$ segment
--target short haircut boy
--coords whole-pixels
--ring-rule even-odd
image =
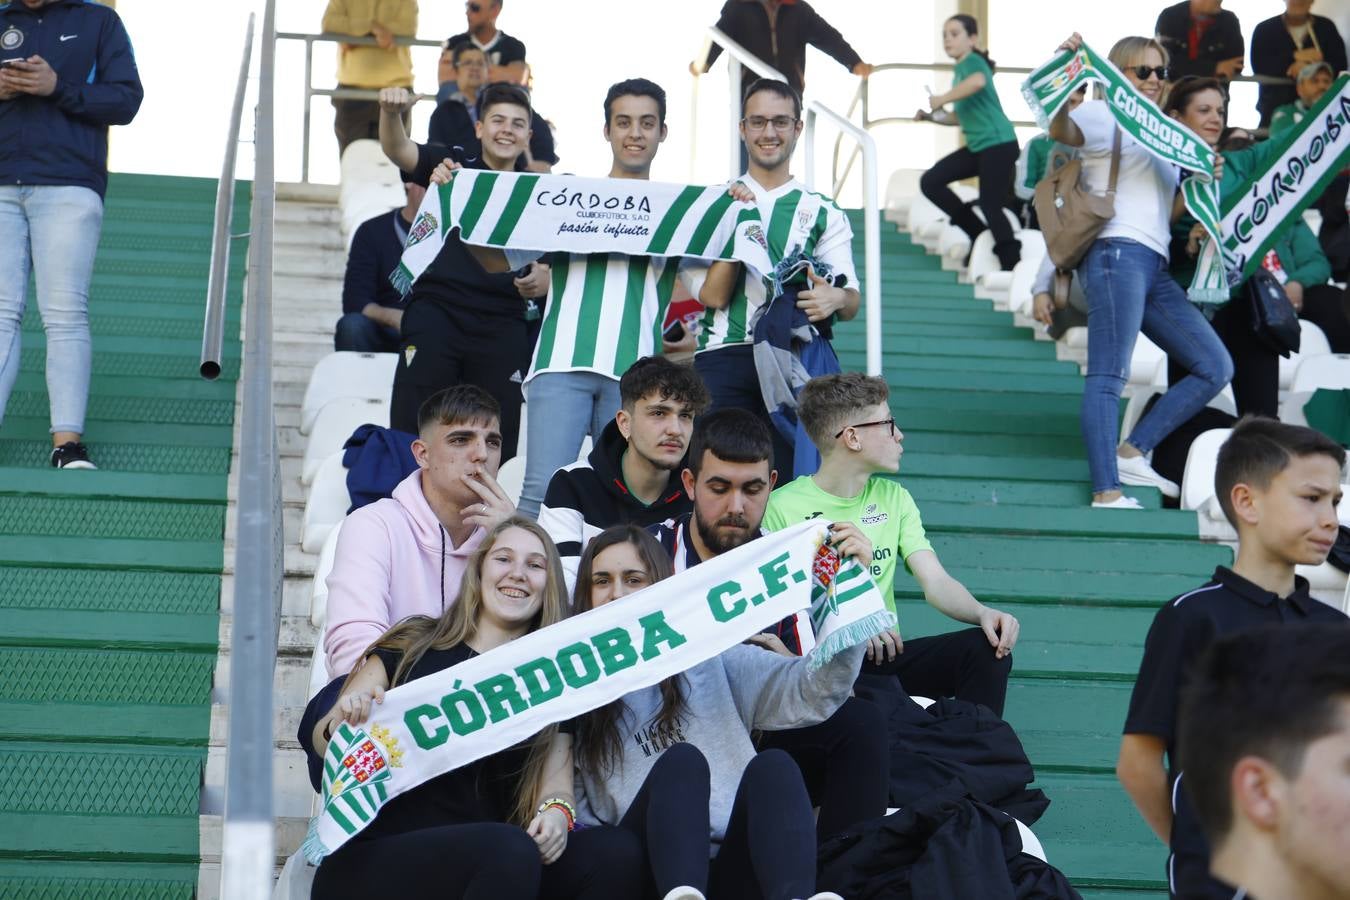
[[[490,108],[496,105],[505,104],[515,105],[526,109],[528,119],[533,110],[528,92],[522,86],[508,82],[494,82],[483,87],[478,94],[477,108],[480,120],[485,119]]]
[[[710,402],[708,391],[701,378],[691,366],[680,365],[663,356],[655,355],[638,359],[624,372],[619,384],[622,407],[631,413],[641,399],[655,393],[663,400],[671,400],[680,405],[689,407],[696,416],[705,411]]]
[[[451,50],[451,62],[454,67],[458,67],[465,53],[472,51],[483,53],[482,49],[475,45],[470,41],[464,41],[455,45]],[[486,62],[486,54],[484,58]]]
[[[852,372],[818,376],[808,381],[799,398],[798,417],[814,445],[823,453],[841,429],[847,427],[860,409],[889,402],[889,387],[883,378]]]
[[[1339,467],[1345,467],[1346,450],[1319,431],[1306,427],[1283,423],[1270,418],[1245,416],[1235,426],[1232,433],[1219,450],[1215,475],[1216,496],[1228,521],[1236,528],[1238,523],[1231,501],[1232,488],[1238,484],[1246,484],[1261,490],[1267,489],[1273,480],[1297,457],[1324,455],[1334,459]]]
[[[500,423],[500,406],[493,396],[482,388],[471,384],[460,384],[441,390],[424,401],[419,410],[418,421],[418,434],[425,434],[427,429],[439,425],[444,426],[459,423]]]
[[[1233,768],[1243,756],[1261,756],[1291,780],[1300,773],[1307,745],[1344,727],[1341,717],[1342,701],[1350,700],[1350,625],[1318,623],[1271,626],[1243,631],[1214,642],[1196,665],[1181,703],[1179,749],[1185,787],[1206,837],[1216,846],[1226,838],[1233,826],[1233,800],[1230,784]]]
[[[604,101],[605,125],[609,125],[611,121],[613,101],[624,96],[644,96],[654,99],[658,105],[659,123],[663,128],[666,124],[667,99],[666,92],[653,81],[643,78],[633,78],[616,83],[610,87]]]
[[[801,95],[791,86],[785,82],[777,79],[761,78],[751,83],[746,89],[742,100],[741,111],[743,117],[746,113],[746,109],[749,99],[760,92],[768,92],[789,100],[793,102],[795,118],[801,118],[802,104]]]
[[[700,471],[705,451],[726,462],[747,463],[767,461],[772,465],[773,449],[772,439],[767,427],[757,416],[747,410],[732,408],[725,408],[697,419],[691,441],[688,459],[688,468],[697,477]]]

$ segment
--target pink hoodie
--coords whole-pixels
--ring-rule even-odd
[[[485,537],[485,529],[477,528],[460,546],[455,548],[424,497],[420,469],[401,481],[390,497],[358,509],[345,519],[338,539],[333,566],[328,578],[327,622],[324,641],[329,677],[347,674],[358,662],[362,653],[388,628],[411,615],[440,616],[445,605],[455,602],[468,559]]]

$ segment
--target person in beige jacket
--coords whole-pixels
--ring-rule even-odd
[[[374,38],[378,46],[340,44],[337,75],[338,87],[376,90],[387,87],[411,87],[413,83],[411,56],[408,47],[396,45],[395,37],[415,37],[418,21],[418,0],[329,0],[322,22],[323,32]],[[334,98],[335,116],[334,128],[341,155],[352,141],[368,138],[378,140],[379,105],[377,101]],[[405,117],[405,128],[411,124]]]

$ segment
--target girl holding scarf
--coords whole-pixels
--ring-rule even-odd
[[[314,899],[377,895],[395,887],[400,898],[461,898],[465,900],[535,900],[540,897],[588,900],[639,896],[642,882],[641,850],[632,833],[611,827],[572,832],[572,739],[565,726],[549,726],[527,742],[451,771],[391,799],[370,824],[322,861],[313,883]],[[300,732],[322,758],[332,730],[340,722],[363,723],[389,686],[432,674],[560,620],[566,615],[566,590],[559,556],[547,534],[534,521],[512,516],[492,530],[475,553],[463,579],[460,596],[439,619],[412,617],[393,627],[374,644],[361,666],[349,677],[335,706],[326,716],[312,708],[327,692],[322,692],[307,710]]]
[[[1232,378],[1232,361],[1216,334],[1168,271],[1171,214],[1178,183],[1178,169],[1154,156],[1123,132],[1113,219],[1108,221],[1079,264],[1077,274],[1088,301],[1088,355],[1081,421],[1091,475],[1094,507],[1139,508],[1138,502],[1122,494],[1121,484],[1154,486],[1170,497],[1179,497],[1179,486],[1155,472],[1146,456],[1171,432],[1201,410]],[[1088,100],[1071,112],[1066,103],[1051,121],[1050,134],[1057,141],[1080,149],[1085,185],[1096,194],[1107,191],[1116,123],[1104,100]],[[1119,398],[1128,377],[1133,347],[1141,330],[1188,372],[1141,418],[1126,441],[1119,442]],[[1128,37],[1118,41],[1107,56],[1139,93],[1156,103],[1167,76],[1167,53],[1154,38]],[[1057,51],[1078,50],[1082,38],[1075,32]]]
[[[1003,270],[1010,271],[1020,259],[1020,243],[1016,240],[1002,205],[1012,185],[1019,147],[1010,121],[1005,114],[993,84],[993,63],[986,52],[977,47],[978,23],[970,15],[958,14],[945,21],[942,36],[944,52],[956,61],[953,86],[947,93],[930,95],[930,108],[935,111],[952,102],[967,145],[940,160],[920,178],[921,193],[948,215],[952,224],[962,229],[972,241],[988,226],[995,238],[994,251]],[[984,224],[948,186],[952,181],[979,176],[979,205],[985,217]],[[916,118],[929,118],[929,114],[921,110]]]
[[[838,899],[838,894],[816,891],[816,835],[809,796],[796,763],[782,749],[756,753],[750,732],[792,728],[824,721],[848,698],[866,642],[837,655],[815,673],[807,673],[807,658],[781,655],[767,647],[740,645],[658,685],[632,693],[579,719],[576,731],[580,820],[616,825],[642,842],[650,868],[647,895],[667,900]],[[637,526],[617,525],[589,542],[577,573],[575,607],[579,614],[619,599],[673,574],[671,561],[657,540]],[[775,638],[760,633],[750,642],[763,645]]]

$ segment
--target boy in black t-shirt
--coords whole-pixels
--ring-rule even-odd
[[[1203,890],[1208,877],[1209,849],[1187,798],[1178,788],[1183,775],[1177,757],[1178,698],[1199,655],[1220,635],[1259,625],[1298,622],[1345,623],[1344,614],[1310,597],[1307,580],[1295,575],[1295,565],[1318,565],[1325,561],[1339,532],[1336,508],[1341,499],[1340,477],[1346,451],[1317,431],[1250,416],[1241,420],[1220,450],[1215,475],[1216,494],[1225,513],[1240,535],[1237,557],[1232,569],[1218,567],[1211,581],[1166,603],[1159,611],[1149,631],[1124,730],[1117,767],[1118,778],[1148,824],[1171,849],[1168,872],[1173,897]]]

